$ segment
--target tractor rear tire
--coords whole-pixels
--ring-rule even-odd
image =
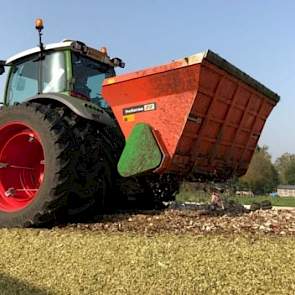
[[[73,114],[65,107],[47,104],[27,103],[3,109],[0,113],[0,227],[11,227],[52,226],[66,221],[69,213],[69,204],[74,214],[81,213],[91,205],[94,197],[100,200],[105,199],[107,175],[105,169],[107,168],[101,151],[97,150],[97,145],[91,146],[91,142],[95,141],[96,135],[90,132],[94,128],[88,127],[89,123]],[[73,202],[75,194],[78,205]]]
[[[112,186],[113,175],[116,170],[116,166],[111,159],[114,159],[114,153],[111,153],[112,148],[107,141],[102,127],[97,125],[92,122],[81,120],[80,124],[77,125],[75,138],[79,141],[79,151],[76,157],[76,165],[74,173],[75,175],[72,188],[72,192],[68,202],[68,214],[73,221],[87,221],[99,213],[101,213],[108,207],[108,203],[112,200],[111,196],[113,191]]]

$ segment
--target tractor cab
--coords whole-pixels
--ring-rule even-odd
[[[8,79],[6,85],[4,100],[4,105],[13,105],[22,103],[30,98],[39,94],[52,93],[59,93],[88,101],[94,103],[103,108],[108,108],[106,101],[102,98],[101,92],[102,84],[104,79],[115,75],[115,66],[124,67],[124,63],[118,58],[111,59],[108,55],[105,46],[99,50],[87,46],[83,43],[79,41],[66,40],[62,42],[43,46],[41,39],[41,29],[36,26],[40,35],[40,46],[33,48],[20,53],[8,59],[7,61],[0,64],[2,70],[0,74],[4,72],[4,65],[9,67]]]

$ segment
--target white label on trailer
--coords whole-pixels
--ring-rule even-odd
[[[147,104],[134,106],[128,108],[124,108],[123,110],[123,114],[124,116],[127,115],[141,112],[145,112],[152,111],[156,110],[156,103],[151,103]]]

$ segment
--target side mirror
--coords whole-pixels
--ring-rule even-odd
[[[116,58],[112,58],[111,61],[114,65],[115,67],[119,67],[123,68],[125,67],[125,63],[119,58],[115,57]]]
[[[1,60],[0,61],[0,75],[2,75],[5,71],[5,67],[4,67],[6,63],[5,61]]]

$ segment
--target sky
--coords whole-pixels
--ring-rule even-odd
[[[40,1],[30,0],[1,0],[0,32],[0,59],[5,59],[14,54],[37,45],[37,34],[34,28],[34,20],[38,17],[43,18],[45,23],[44,38],[45,43],[59,42],[63,39],[76,39],[96,48],[106,46],[111,56],[118,56],[126,62],[126,69],[120,72],[131,71],[163,63],[208,49],[213,50],[276,92],[281,96],[281,100],[273,111],[266,124],[259,142],[260,145],[267,145],[274,160],[284,152],[295,153],[295,138],[292,119],[295,115],[295,1],[291,0],[278,1],[270,0],[205,0],[116,0],[111,1],[89,0],[44,0]],[[0,80],[0,90],[3,94],[5,75]]]

